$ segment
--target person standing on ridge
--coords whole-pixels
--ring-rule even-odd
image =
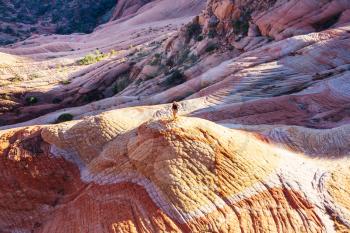
[[[172,108],[173,120],[176,120],[177,118],[177,114],[179,110],[179,105],[175,100],[172,104]]]

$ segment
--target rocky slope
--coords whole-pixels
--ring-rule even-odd
[[[347,232],[349,228],[349,160],[344,154],[336,160],[325,158],[316,160],[308,155],[297,154],[277,148],[267,140],[258,135],[227,128],[202,119],[182,117],[175,121],[164,119],[141,124],[144,119],[130,120],[130,115],[120,111],[113,111],[100,116],[54,126],[40,127],[29,127],[4,133],[1,142],[2,205],[0,226],[3,232],[81,232],[245,232],[254,229],[254,232]],[[333,139],[344,142],[338,147],[348,151],[349,140],[334,132]],[[309,132],[309,139],[318,140],[316,135]],[[349,134],[349,127],[344,127],[344,133]],[[304,134],[299,129],[299,139]]]
[[[148,3],[152,1],[153,0],[120,0],[117,5],[115,11],[114,9],[113,14],[111,18],[109,19],[112,20],[112,21],[117,19],[132,15],[138,11],[141,7]]]
[[[116,2],[115,0],[106,0],[94,1],[80,0],[64,1],[60,0],[50,1],[26,0],[0,0],[0,21],[1,25],[0,30],[0,44],[8,44],[28,37],[34,34],[50,34],[54,33],[63,34],[69,34],[75,32],[91,32],[97,25],[108,21],[111,15]]]
[[[125,15],[98,28],[90,35],[39,36],[0,50],[1,63],[0,116],[2,127],[0,133],[1,195],[0,230],[6,232],[350,232],[350,162],[349,114],[350,42],[350,2],[343,0],[253,0],[240,1],[218,0],[160,0],[155,2],[132,1],[134,5],[124,3]],[[169,102],[179,101],[181,116],[175,120],[171,119]]]

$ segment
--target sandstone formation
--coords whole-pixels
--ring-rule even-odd
[[[336,160],[327,157],[317,161],[307,154],[299,154],[279,148],[259,135],[231,129],[197,118],[181,117],[175,121],[165,119],[134,125],[127,119],[121,120],[117,110],[100,116],[54,126],[30,127],[3,132],[1,139],[2,169],[2,195],[2,216],[0,226],[5,232],[23,231],[46,232],[86,231],[99,232],[245,232],[254,228],[256,232],[333,232],[337,229],[344,232],[348,229],[349,211],[349,167],[348,158],[344,155]]]
[[[86,35],[38,36],[0,49],[1,66],[0,73],[0,175],[0,232],[247,232],[350,232],[350,103],[350,2],[346,0],[238,0],[158,0],[154,1],[119,1],[112,20]],[[171,104],[175,100],[179,105],[179,119],[172,120]]]
[[[129,16],[132,14],[136,13],[141,7],[150,2],[152,1],[150,0],[123,0],[119,1],[116,7],[110,20],[114,20],[118,19],[122,17]]]

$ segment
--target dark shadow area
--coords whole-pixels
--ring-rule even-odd
[[[12,0],[10,1],[0,0],[0,45],[4,45],[16,42],[27,38],[34,34],[70,34],[76,32],[87,33],[91,33],[97,25],[107,22],[111,18],[114,6],[116,5],[117,0],[102,0],[98,1],[88,0],[61,0],[51,1],[29,0]]]
[[[338,13],[329,17],[318,22],[313,24],[312,27],[317,31],[315,32],[319,32],[330,28],[337,23],[342,13],[341,11],[340,13]]]

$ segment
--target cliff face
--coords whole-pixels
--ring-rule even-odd
[[[1,66],[0,113],[0,206],[0,230],[6,232],[250,232],[350,232],[350,124],[350,32],[350,2],[343,0],[263,0],[259,1],[197,0],[161,0],[145,4],[141,1],[131,1],[135,7],[128,8],[128,2],[120,2],[120,9],[128,13],[115,15],[122,18],[101,26],[90,35],[39,36],[0,50]],[[172,120],[171,101],[179,101],[179,118]]]
[[[75,32],[80,32],[87,33],[92,32],[97,25],[108,21],[111,16],[111,10],[116,4],[116,0],[85,1],[78,0],[68,1],[64,1],[60,0],[56,1],[18,0],[0,0],[0,9],[1,13],[0,18],[1,25],[0,30],[0,44],[7,44],[22,40],[34,34],[50,34],[54,33],[61,34],[69,34]]]
[[[229,37],[235,35],[236,40],[243,36],[255,36],[260,35],[269,37],[280,40],[294,36],[299,35],[322,31],[333,27],[347,21],[349,16],[349,9],[348,2],[344,1],[302,1],[298,0],[286,1],[267,0],[247,1],[209,1],[206,13],[200,17],[205,24],[206,30],[215,29],[218,34],[224,34]]]

